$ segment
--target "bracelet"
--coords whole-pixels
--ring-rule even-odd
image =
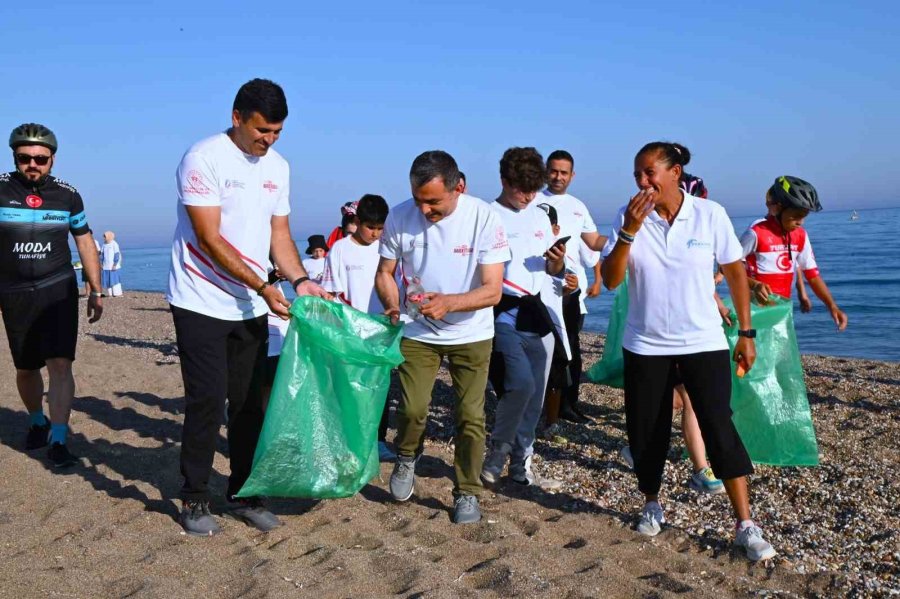
[[[292,286],[292,288],[296,290],[296,287],[301,284],[311,279],[307,276],[302,276],[293,281]]]
[[[623,228],[618,231],[619,238],[627,244],[632,244],[635,240],[635,236],[627,232]]]
[[[90,294],[91,297],[95,297],[99,298],[103,297],[103,296],[102,292],[96,291],[91,291]]]
[[[262,296],[265,289],[270,286],[270,283],[266,280],[263,284],[256,289],[256,293],[258,296]]]

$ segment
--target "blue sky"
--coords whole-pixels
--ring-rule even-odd
[[[759,214],[765,189],[780,173],[801,176],[816,184],[826,210],[898,206],[895,157],[900,137],[900,54],[896,40],[900,11],[896,2],[777,2],[733,3],[474,2],[288,3],[180,2],[158,1],[151,3],[91,2],[3,3],[0,12],[1,129],[6,131],[25,121],[41,121],[56,131],[61,143],[55,173],[81,189],[94,230],[114,229],[122,245],[167,245],[174,225],[174,169],[187,146],[228,126],[234,93],[243,82],[258,75],[278,81],[286,90],[291,113],[277,148],[292,164],[292,225],[298,238],[330,230],[339,219],[339,205],[367,193],[380,193],[393,205],[409,197],[407,174],[412,159],[421,151],[439,148],[452,152],[469,178],[471,193],[492,200],[499,190],[498,159],[509,145],[535,145],[543,154],[564,147],[576,157],[576,178],[570,191],[585,200],[598,223],[607,223],[635,189],[631,175],[634,152],[646,142],[659,139],[683,142],[695,155],[687,170],[705,178],[714,198],[735,215]]]

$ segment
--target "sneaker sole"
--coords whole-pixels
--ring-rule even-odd
[[[751,555],[744,549],[746,555],[749,560],[754,561],[762,561],[771,559],[777,556],[777,551],[773,548],[770,547],[769,551],[764,552],[755,557]]]
[[[215,535],[221,532],[221,528],[217,531],[212,531],[207,533],[195,532],[188,530],[182,525],[183,530],[187,535],[197,537],[210,537]]]
[[[640,534],[650,537],[654,537],[658,535],[662,530],[662,525],[658,526],[660,527],[655,527],[649,530],[643,529],[637,526],[636,531]]]
[[[251,518],[241,516],[229,512],[225,512],[224,516],[244,524],[261,532],[269,532],[285,525],[283,522],[265,527],[256,525]]]
[[[401,502],[404,502],[410,499],[414,493],[415,485],[415,481],[414,479],[410,487],[409,493],[402,497],[395,494],[392,487],[389,484],[389,491],[394,500]]]

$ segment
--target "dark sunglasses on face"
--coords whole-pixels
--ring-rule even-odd
[[[43,166],[47,165],[51,158],[51,156],[43,155],[31,155],[23,153],[16,153],[15,157],[19,165],[25,166],[29,164],[33,161],[39,166]]]

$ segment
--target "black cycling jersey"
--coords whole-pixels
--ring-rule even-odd
[[[71,263],[72,258],[68,243],[69,232],[76,236],[90,233],[81,197],[74,187],[50,175],[38,183],[29,181],[17,172],[0,174],[0,292],[43,287],[75,275]]]

